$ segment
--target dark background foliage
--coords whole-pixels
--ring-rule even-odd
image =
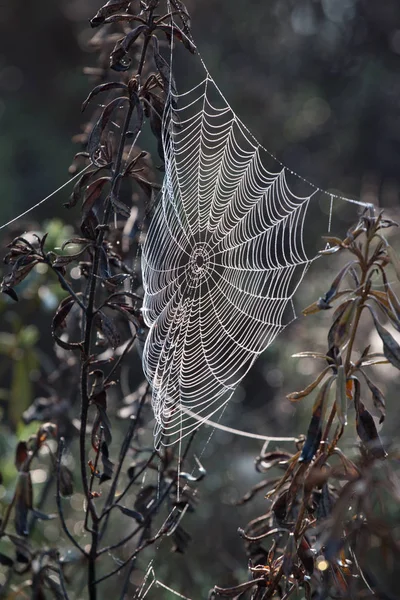
[[[234,0],[186,2],[192,17],[194,38],[210,71],[238,115],[258,137],[283,163],[323,188],[356,197],[386,208],[395,215],[398,210],[400,177],[400,7],[397,0],[272,0],[268,2]],[[0,16],[0,179],[3,199],[0,208],[0,224],[34,204],[66,180],[71,159],[77,148],[71,140],[78,130],[81,119],[80,106],[90,87],[81,69],[93,61],[85,45],[90,33],[88,20],[100,6],[96,0],[42,0],[40,4],[14,0],[1,7]],[[215,432],[201,457],[209,473],[202,488],[196,517],[187,520],[192,542],[186,555],[170,554],[170,548],[162,545],[154,567],[159,578],[192,598],[204,597],[213,584],[230,585],[245,577],[245,554],[236,529],[262,512],[265,503],[262,497],[250,506],[237,507],[233,504],[261,477],[254,472],[253,461],[261,446],[255,441],[234,438],[230,434]],[[293,407],[284,396],[313,375],[314,364],[288,359],[293,352],[321,346],[328,320],[321,316],[299,320],[281,336],[252,369],[224,415],[224,424],[263,434],[296,435],[306,429],[308,405]],[[39,392],[35,383],[35,361],[45,361],[51,346],[48,315],[58,301],[53,287],[41,285],[40,272],[37,277],[38,300],[24,302],[16,308],[2,299],[0,338],[3,423],[1,427],[0,456],[10,481],[13,476],[12,453],[16,439],[27,434],[18,417]],[[52,219],[53,245],[65,238],[65,224],[75,223],[75,214],[62,208],[68,192],[62,192],[13,227],[13,231],[22,231],[27,223],[41,229],[43,221]],[[300,293],[300,304],[305,305],[327,289],[334,266],[324,258],[313,267]],[[178,79],[184,85],[191,80],[191,61],[198,60],[188,55],[180,59]],[[381,383],[388,395],[388,406],[394,405],[396,382],[390,369]],[[389,437],[397,433],[399,420],[395,412],[383,431]],[[54,542],[57,531],[47,524],[48,542]],[[3,230],[3,246],[11,234]],[[0,486],[0,497],[6,497],[6,487]],[[201,433],[206,441],[210,431]]]

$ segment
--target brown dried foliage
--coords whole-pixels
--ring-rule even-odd
[[[316,392],[308,433],[299,439],[294,453],[264,449],[256,460],[256,469],[265,474],[277,467],[284,472],[282,476],[272,477],[260,483],[243,498],[242,503],[248,501],[260,490],[267,491],[269,511],[238,532],[244,538],[250,563],[249,581],[232,588],[215,587],[210,597],[250,598],[256,600],[271,598],[289,598],[301,589],[305,598],[316,600],[328,598],[394,598],[385,577],[374,565],[374,549],[380,548],[387,571],[400,560],[400,539],[391,522],[390,508],[399,502],[400,482],[394,468],[398,459],[398,449],[383,446],[374,417],[365,405],[369,405],[381,424],[386,417],[385,397],[368,373],[370,366],[391,363],[396,369],[400,369],[400,346],[380,320],[386,320],[400,332],[400,303],[388,279],[387,266],[391,265],[399,276],[398,259],[383,234],[384,230],[398,225],[381,214],[376,217],[368,209],[356,226],[350,229],[345,239],[326,238],[327,248],[322,254],[347,253],[351,258],[336,277],[327,293],[303,311],[306,316],[330,308],[338,302],[327,337],[328,343],[326,354],[315,352],[303,352],[294,356],[324,361],[325,365],[316,379],[303,390],[289,395],[291,401],[296,402]],[[362,313],[368,315],[382,342],[383,353],[374,353],[368,345],[360,354],[355,351]],[[358,442],[358,452],[353,448],[342,450],[340,444],[345,427],[351,427]],[[352,285],[344,287],[346,275]]]

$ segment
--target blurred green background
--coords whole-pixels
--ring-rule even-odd
[[[400,6],[398,0],[269,0],[186,0],[193,23],[193,37],[211,73],[240,118],[272,153],[289,167],[320,187],[382,206],[395,218],[399,211],[400,159]],[[1,185],[0,224],[31,206],[67,180],[73,154],[80,149],[70,139],[81,130],[80,106],[91,87],[81,68],[94,63],[95,57],[85,46],[92,33],[87,22],[102,4],[97,0],[42,0],[38,3],[15,0],[2,4],[0,14],[0,176]],[[198,511],[184,521],[192,541],[185,555],[173,554],[163,542],[154,564],[157,578],[193,599],[204,598],[213,584],[231,585],[246,577],[246,557],[236,529],[268,509],[262,496],[249,505],[237,508],[233,503],[263,476],[256,474],[252,463],[262,444],[215,431],[201,458],[210,474],[200,486]],[[292,406],[284,395],[307,384],[315,373],[315,363],[289,358],[301,350],[322,350],[331,315],[324,314],[296,320],[271,346],[251,370],[223,415],[223,424],[266,435],[297,435],[307,429],[310,402]],[[56,286],[42,285],[41,274],[37,272],[33,292],[16,306],[0,299],[0,403],[3,413],[0,444],[0,458],[8,478],[0,489],[0,498],[7,499],[7,486],[15,476],[12,454],[16,438],[28,435],[18,418],[38,393],[34,383],[37,364],[51,354],[50,315],[57,302]],[[80,215],[62,208],[69,191],[64,191],[12,227],[12,232],[22,232],[27,224],[44,229],[43,222],[51,220],[54,247],[69,236],[68,225],[74,225]],[[328,289],[337,265],[335,260],[323,258],[314,264],[299,293],[299,306],[305,306]],[[400,417],[395,411],[398,377],[392,368],[380,370],[380,385],[387,393],[390,418],[383,426],[383,439],[398,436]],[[196,59],[187,53],[177,61],[179,83],[190,81]],[[48,544],[55,542],[59,529],[47,525]],[[200,453],[211,432],[203,429],[198,444]],[[166,591],[157,590],[152,598],[173,598]],[[13,234],[2,230],[2,248]],[[333,233],[345,236],[346,224],[343,216],[342,229]],[[325,224],[315,222],[315,228],[325,234]],[[146,556],[141,563],[142,575],[147,567]],[[102,598],[112,590],[106,583]],[[395,231],[392,242],[398,248]],[[365,340],[370,335],[365,325]],[[39,477],[36,486],[45,484]]]

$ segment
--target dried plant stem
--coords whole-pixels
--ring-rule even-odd
[[[131,120],[135,109],[135,104],[131,98],[123,124],[113,171],[110,196],[106,201],[102,224],[98,230],[92,269],[89,282],[89,288],[85,319],[83,351],[81,367],[81,413],[80,436],[80,455],[81,475],[84,494],[87,501],[92,523],[91,533],[92,541],[88,559],[88,587],[90,600],[96,600],[97,595],[95,563],[98,555],[98,544],[107,524],[108,513],[100,535],[99,527],[100,519],[91,496],[87,474],[87,460],[85,444],[88,415],[90,399],[88,391],[90,360],[95,312],[95,302],[101,253],[106,230],[111,216],[112,209],[111,196],[118,197],[121,180],[123,153]],[[144,65],[148,46],[151,36],[147,35],[144,40],[136,77],[140,78]],[[123,461],[120,461],[106,504],[107,509],[111,503],[114,495]],[[153,12],[151,9],[148,19],[151,24]]]
[[[83,352],[81,367],[81,412],[80,435],[80,457],[81,475],[84,495],[87,501],[92,523],[92,541],[88,561],[88,587],[90,600],[96,600],[97,596],[95,564],[97,556],[99,536],[99,517],[90,494],[87,473],[87,460],[85,443],[86,439],[86,429],[90,399],[88,390],[90,361],[95,311],[94,307],[98,280],[97,276],[100,262],[100,258],[105,234],[105,227],[110,219],[112,208],[111,201],[107,200],[103,218],[103,226],[99,228],[89,286],[89,292],[86,313]],[[112,193],[118,193],[119,190],[123,151],[134,108],[134,104],[130,102],[125,118],[121,134],[111,187]]]
[[[369,267],[368,261],[370,244],[367,239],[365,246],[365,250],[363,258],[362,273],[359,288],[362,292],[361,296],[361,300],[358,306],[357,306],[346,354],[344,369],[345,369],[346,377],[349,377],[351,370],[351,359],[360,321],[361,315],[365,305],[364,303],[368,296],[368,293],[365,289]],[[326,443],[329,435],[332,424],[336,415],[336,404],[334,404],[329,415],[321,441],[322,443]]]

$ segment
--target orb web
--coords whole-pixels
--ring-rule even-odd
[[[293,301],[294,294],[315,256],[308,257],[305,247],[304,228],[310,202],[319,192],[326,194],[277,162],[277,171],[269,171],[265,165],[271,157],[242,124],[222,95],[209,73],[205,71],[205,79],[188,92],[179,94],[171,90],[163,120],[163,146],[165,157],[165,175],[160,199],[151,222],[143,248],[142,261],[144,296],[143,315],[149,331],[143,354],[144,371],[152,387],[157,439],[163,434],[164,443],[172,443],[186,435],[224,408],[239,383],[259,355],[296,316]],[[307,184],[306,193],[297,195],[288,181],[294,175]],[[335,195],[330,195],[329,224]]]

